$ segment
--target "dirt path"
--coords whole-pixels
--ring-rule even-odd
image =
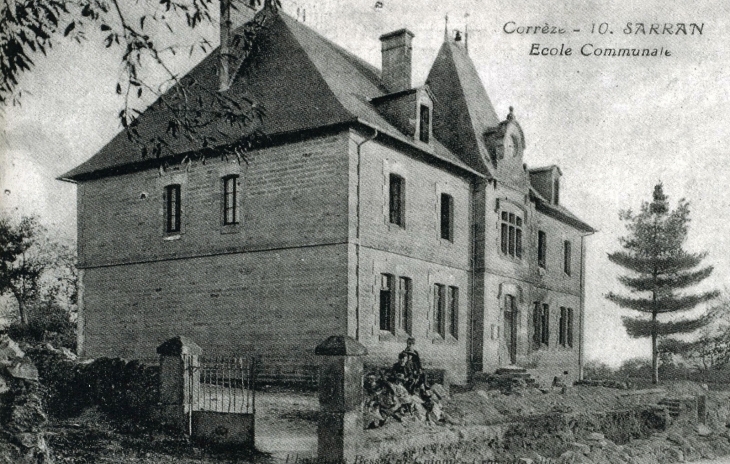
[[[256,447],[260,452],[270,453],[275,460],[285,462],[287,458],[307,458],[315,457],[317,448],[317,414],[319,407],[317,393],[284,392],[278,393],[259,392],[256,396]]]

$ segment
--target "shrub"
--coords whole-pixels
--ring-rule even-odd
[[[50,343],[55,346],[63,347],[76,351],[76,323],[71,321],[70,314],[54,300],[39,302],[28,308],[28,324],[25,325],[19,322],[14,322],[5,330],[12,339],[24,345],[36,345]]]
[[[613,379],[616,375],[616,371],[606,364],[600,361],[594,360],[587,362],[584,366],[584,373],[583,377],[586,379]]]

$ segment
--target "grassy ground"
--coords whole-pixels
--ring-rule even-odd
[[[246,450],[219,449],[215,450],[207,449],[192,443],[184,437],[173,437],[157,432],[123,430],[104,419],[102,415],[92,410],[88,410],[80,417],[69,420],[52,422],[48,430],[48,444],[52,449],[58,463],[91,464],[153,463],[176,464],[240,463],[263,464],[273,462],[270,456],[263,453]]]
[[[121,430],[93,410],[71,420],[53,423],[50,429],[49,443],[61,463],[173,463],[177,464],[200,463],[240,463],[263,464],[283,462],[292,457],[309,458],[316,452],[316,433],[318,408],[316,392],[270,391],[256,393],[256,444],[258,452],[235,450],[209,450],[193,444],[181,437],[173,438],[164,435],[131,430]],[[365,431],[367,446],[376,448],[404,441],[406,437],[420,437],[424,443],[436,442],[447,433],[459,434],[460,430],[476,426],[518,421],[522,418],[553,412],[578,413],[589,411],[606,411],[620,406],[627,391],[596,387],[574,387],[565,394],[554,392],[544,394],[537,391],[529,391],[519,395],[502,395],[476,388],[455,394],[447,403],[445,409],[455,418],[458,425],[435,425],[409,420],[388,423],[384,428]],[[661,385],[670,395],[700,394],[704,392],[700,385],[690,382],[674,382]],[[725,406],[717,405],[713,411],[725,417],[730,417],[730,396],[725,392],[709,392],[709,396],[725,395]],[[475,455],[485,444],[476,442],[473,447]]]
[[[122,428],[106,419],[95,410],[87,410],[80,417],[50,423],[48,442],[56,455],[59,463],[89,464],[154,463],[187,464],[238,463],[265,464],[285,461],[288,456],[312,457],[316,450],[316,425],[318,405],[316,394],[312,392],[257,392],[256,401],[256,452],[232,449],[208,449],[191,442],[183,437],[173,437],[157,432],[136,430],[132,427]]]

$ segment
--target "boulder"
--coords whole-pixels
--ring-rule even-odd
[[[687,440],[683,437],[677,433],[669,433],[666,439],[671,442],[681,446],[683,446],[687,445]]]
[[[60,350],[63,355],[68,359],[72,361],[78,360],[77,359],[77,355],[67,348],[63,346]]]
[[[711,428],[704,424],[698,424],[695,429],[699,436],[706,437],[712,435],[713,432]]]
[[[590,446],[582,443],[576,442],[574,442],[569,444],[569,449],[576,452],[581,453],[584,455],[588,455],[589,454],[591,450]]]
[[[8,366],[12,364],[15,360],[19,358],[23,358],[25,354],[20,348],[18,344],[7,335],[2,335],[0,338],[0,365],[4,365]]]
[[[39,376],[37,368],[31,360],[27,358],[22,358],[20,359],[16,359],[10,367],[7,367],[7,372],[13,377],[20,379],[35,381],[38,381]]]

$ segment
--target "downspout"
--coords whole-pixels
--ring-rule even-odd
[[[355,290],[356,294],[355,309],[356,326],[355,331],[355,339],[360,341],[360,309],[359,305],[360,299],[360,256],[361,204],[361,147],[366,143],[374,140],[379,134],[378,129],[373,128],[374,132],[372,136],[363,140],[362,142],[356,144],[357,157],[356,174],[357,178],[356,193],[356,225],[355,248],[356,266],[355,273],[356,281]]]
[[[585,341],[584,333],[585,327],[585,318],[584,314],[585,302],[585,253],[586,249],[585,244],[585,235],[581,235],[581,254],[580,267],[581,271],[580,282],[580,303],[579,326],[579,342],[578,347],[579,351],[578,353],[579,369],[578,376],[579,380],[584,380],[584,375],[583,369],[584,367],[584,353],[585,349],[584,345]]]
[[[478,245],[476,241],[477,233],[477,214],[476,207],[477,203],[476,199],[479,192],[479,182],[478,180],[472,184],[470,199],[470,226],[469,228],[471,236],[469,241],[471,246],[470,253],[471,272],[470,279],[471,283],[469,313],[467,319],[470,326],[468,331],[469,335],[468,348],[468,381],[472,381],[474,374],[475,350],[474,346],[475,328],[474,320],[477,303],[475,298],[476,288],[476,253]]]
[[[85,296],[84,275],[84,269],[79,269],[78,272],[77,306],[77,318],[76,322],[77,326],[77,344],[76,353],[78,357],[85,357],[85,307],[84,300]]]

